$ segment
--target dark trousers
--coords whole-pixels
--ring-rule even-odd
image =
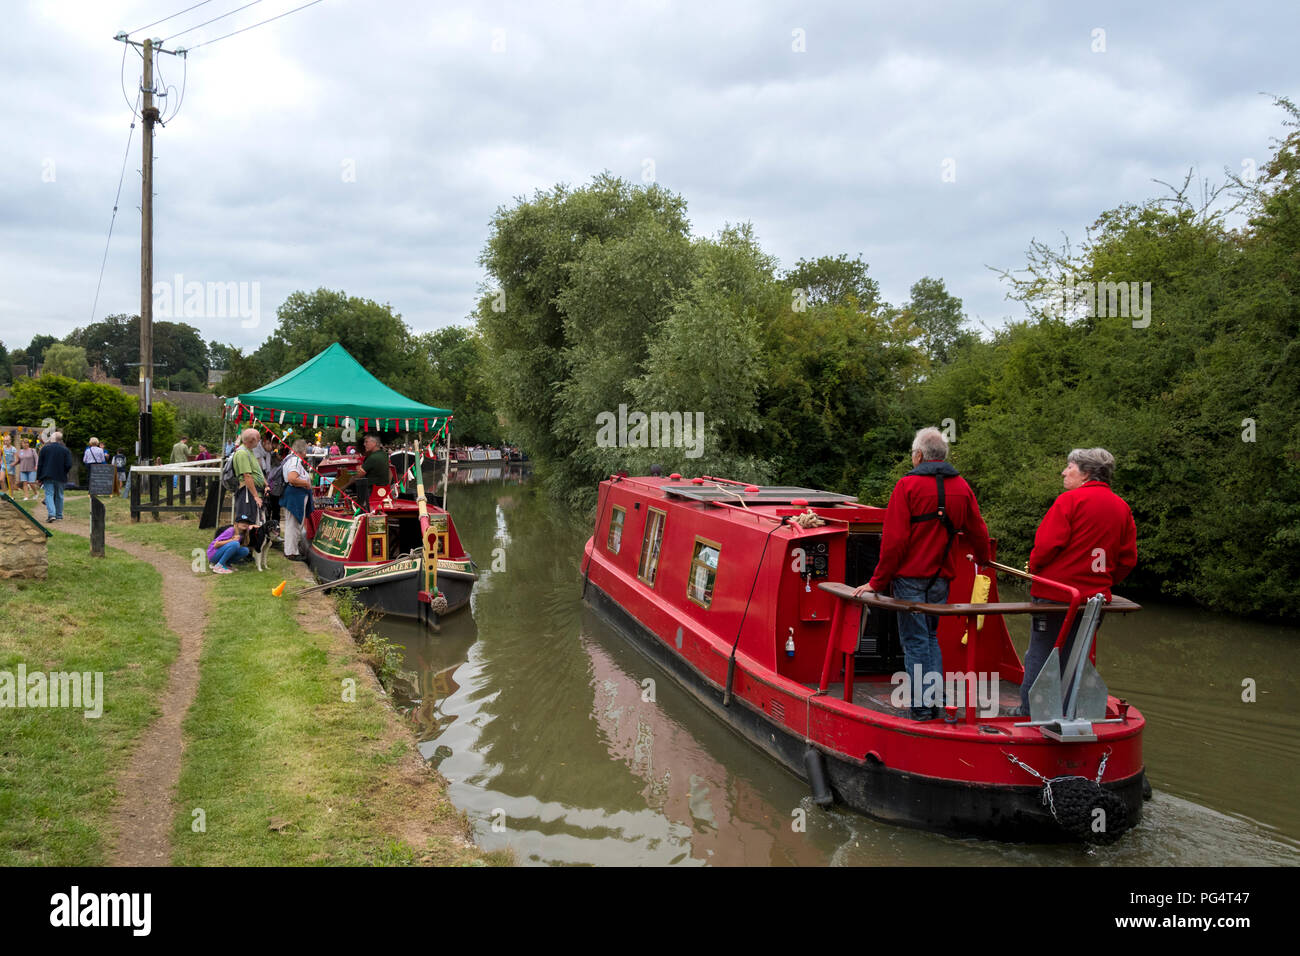
[[[1025,656],[1025,677],[1021,689],[1021,704],[1028,708],[1030,690],[1058,637],[1066,616],[1063,611],[1031,615],[1031,640]],[[1084,610],[1083,604],[1076,612],[1071,629],[1059,654],[1059,667],[1064,677],[1064,669],[1079,629]],[[1033,603],[1057,603],[1054,601],[1033,597]]]

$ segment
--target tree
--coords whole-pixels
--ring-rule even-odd
[[[615,242],[652,225],[636,242],[644,246],[654,237],[687,237],[684,201],[656,184],[638,187],[605,173],[594,178],[588,186],[575,190],[562,185],[498,209],[491,223],[491,232],[480,259],[489,277],[475,315],[488,355],[488,376],[496,408],[505,416],[509,433],[552,470],[552,488],[569,490],[585,481],[585,469],[573,470],[572,448],[561,419],[566,406],[562,384],[570,380],[570,361],[593,361],[609,352],[600,345],[590,356],[578,348],[592,310],[593,295],[601,285],[611,295],[624,279],[610,269],[621,256],[618,250],[600,256],[594,248],[583,257],[587,244]],[[573,280],[575,269],[579,275],[568,303],[578,317],[567,324],[560,297]],[[624,301],[645,301],[644,296],[630,289]],[[636,282],[644,292],[649,277],[642,271]],[[584,403],[569,395],[571,413]],[[596,398],[605,401],[608,392],[603,386]],[[636,340],[626,343],[635,350],[641,347]]]
[[[12,365],[10,353],[1,341],[0,344],[0,384],[8,384],[12,379]]]
[[[917,339],[922,350],[936,364],[946,364],[961,345],[975,339],[973,333],[963,329],[965,322],[961,299],[949,294],[942,279],[923,277],[911,286],[909,300],[902,308],[903,316],[915,326]]]
[[[311,293],[293,292],[277,310],[277,328],[256,354],[262,366],[270,377],[253,387],[258,387],[304,363],[336,342],[343,346],[360,364],[387,385],[413,398],[427,391],[431,383],[426,370],[417,364],[415,343],[404,321],[390,306],[321,288]]]
[[[919,390],[920,407],[960,407],[955,454],[980,497],[981,507],[1011,564],[1026,556],[1041,516],[1061,490],[1059,472],[1071,447],[1102,446],[1118,458],[1114,487],[1131,505],[1138,525],[1139,564],[1124,591],[1178,597],[1230,611],[1292,618],[1300,613],[1300,449],[1300,376],[1295,359],[1300,338],[1300,226],[1300,114],[1287,105],[1290,132],[1256,183],[1240,184],[1247,224],[1234,230],[1226,225],[1226,211],[1209,200],[1189,199],[1191,177],[1167,196],[1104,211],[1079,249],[1031,244],[1025,269],[1007,275],[1014,296],[1025,302],[1031,316],[1000,331],[990,342],[962,347]]]
[[[859,256],[850,261],[844,253],[837,256],[822,256],[811,260],[801,259],[783,276],[783,282],[791,291],[802,290],[807,306],[856,304],[862,311],[870,311],[878,304],[879,294],[878,283],[867,275],[868,266]]]
[[[748,227],[725,231],[718,243],[704,246],[702,271],[673,303],[672,311],[650,343],[644,373],[633,385],[634,408],[653,414],[681,415],[684,424],[692,422],[692,441],[662,442],[659,448],[606,449],[606,454],[643,474],[653,462],[667,470],[693,474],[720,474],[740,480],[761,481],[771,476],[757,432],[763,427],[758,411],[758,399],[766,371],[760,341],[762,322],[784,305],[784,294],[772,275],[773,261],[759,250]]]
[[[139,317],[116,313],[88,326],[74,330],[65,340],[67,344],[84,347],[89,364],[100,366],[108,376],[118,378],[125,384],[137,384],[139,379],[140,343]],[[195,391],[206,386],[207,350],[197,329],[185,323],[158,321],[153,323],[153,357],[155,369],[155,388],[166,382],[173,389]]]
[[[428,396],[421,399],[434,406],[450,409],[454,415],[452,430],[453,441],[459,444],[498,444],[505,438],[487,397],[488,389],[484,378],[485,358],[483,346],[477,333],[472,329],[456,326],[449,326],[417,337],[417,349],[421,362],[426,362],[432,383]]]
[[[33,366],[40,366],[43,362],[46,349],[50,346],[58,342],[57,337],[44,334],[37,334],[32,339],[26,350],[28,358]]]
[[[620,405],[634,402],[633,387],[648,356],[650,343],[672,309],[676,292],[688,286],[697,267],[697,252],[686,235],[653,219],[638,223],[629,235],[602,241],[595,238],[583,247],[569,272],[569,281],[555,298],[564,318],[566,380],[559,385],[559,407],[554,425],[555,441],[575,451],[567,465],[588,470],[575,476],[573,481],[589,487],[592,477],[604,471],[608,457],[595,446],[595,423],[601,412],[616,412]]]
[[[228,370],[234,349],[231,345],[212,340],[208,343],[207,352],[207,365],[210,370]]]
[[[155,366],[155,383],[166,382],[171,389],[186,391],[200,391],[206,387],[207,347],[197,329],[185,323],[162,321],[153,324],[153,355]],[[138,329],[138,317],[135,323]]]
[[[39,426],[49,417],[64,434],[65,442],[78,459],[90,436],[99,437],[105,449],[123,448],[129,455],[134,447],[138,431],[138,400],[114,386],[78,381],[60,375],[44,374],[39,379],[20,379],[14,383],[9,398],[0,401],[0,420],[23,426]],[[155,448],[169,448],[175,441],[175,408],[167,402],[155,402],[153,406],[153,444]]]
[[[88,363],[101,367],[108,376],[117,378],[125,383],[135,383],[138,378],[138,369],[127,364],[139,361],[139,317],[122,314],[113,314],[100,321],[72,331],[64,340],[67,344],[84,347]]]
[[[187,435],[191,440],[189,445],[197,451],[198,444],[203,443],[213,454],[220,454],[221,439],[223,431],[223,422],[220,414],[189,409],[178,413],[176,429],[177,435]]]
[[[246,357],[239,348],[232,348],[228,357],[227,373],[216,388],[221,395],[233,396],[255,390],[279,377],[279,373],[272,374],[259,357],[257,351]]]
[[[60,375],[75,379],[85,379],[89,373],[85,348],[65,345],[57,342],[48,346],[45,351],[42,375]]]
[[[768,456],[777,463],[776,481],[855,494],[867,501],[885,501],[891,485],[891,467],[910,440],[912,430],[903,390],[923,358],[908,342],[905,326],[889,321],[886,311],[864,314],[852,302],[816,306],[805,311],[785,310],[766,328],[767,372],[764,377],[762,408]]]

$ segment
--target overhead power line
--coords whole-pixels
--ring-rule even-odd
[[[140,94],[138,94],[132,117],[123,163],[109,227],[105,250],[101,265],[101,270],[91,311],[90,324],[94,323],[98,299],[101,289],[111,237],[119,204],[126,166],[135,127],[135,118],[138,113]]]
[[[132,108],[133,113],[133,117],[138,117],[139,92],[134,106],[125,91],[125,66],[127,50],[130,46],[128,42],[123,49],[123,59],[121,67],[121,83],[124,99],[128,106]],[[139,84],[137,81],[137,88]]]
[[[131,33],[139,33],[145,30],[174,18],[206,4],[212,0],[200,0],[202,1],[169,16],[153,22],[130,32]]]
[[[181,31],[164,39],[165,43],[177,37],[230,16],[262,1],[260,0],[252,0],[250,2],[219,16]]]
[[[188,49],[191,51],[227,38],[247,31],[282,18],[298,11],[314,5],[322,1],[320,0],[311,0],[311,1],[279,15],[267,19],[216,38],[212,40],[204,41]]]

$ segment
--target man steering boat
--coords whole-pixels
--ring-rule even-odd
[[[363,503],[373,510],[378,507],[378,503],[373,500],[376,492],[381,487],[387,489],[391,480],[389,456],[378,434],[372,432],[365,435],[363,441],[363,450],[364,456],[361,475],[354,481],[352,494],[357,498],[358,502]]]

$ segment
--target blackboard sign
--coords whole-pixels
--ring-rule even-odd
[[[89,464],[90,475],[88,483],[89,491],[92,495],[112,496],[114,492],[115,474],[116,469],[111,463]]]

